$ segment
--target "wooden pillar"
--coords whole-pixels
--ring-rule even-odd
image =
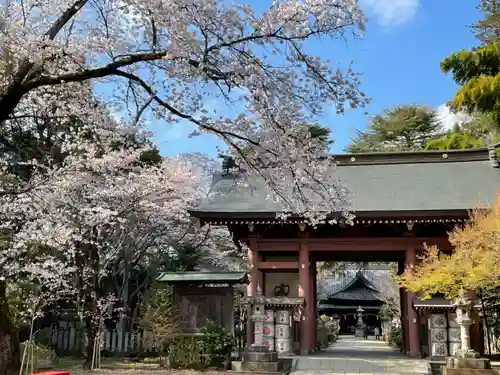
[[[413,307],[413,303],[416,298],[416,294],[407,290],[405,294],[406,310],[406,321],[408,328],[408,350],[407,355],[414,357],[421,357],[420,351],[419,318],[417,312]],[[406,265],[413,265],[417,262],[416,253],[416,249],[410,245],[406,251]]]
[[[258,267],[259,259],[259,255],[257,249],[257,240],[254,236],[249,238],[248,245],[247,257],[248,265],[248,274],[249,282],[247,286],[247,297],[252,297],[256,295],[257,284],[263,290],[262,279],[262,272],[259,271]],[[251,314],[251,310],[248,310],[247,318],[246,335],[247,346],[252,345],[254,340],[253,333],[253,324],[250,318]]]
[[[300,324],[300,354],[305,355],[309,354],[312,344],[310,340],[311,336],[310,328],[312,323],[310,322],[313,309],[313,303],[311,293],[311,282],[309,252],[307,239],[307,235],[305,232],[300,240],[299,249],[299,287],[298,294],[305,299],[305,307],[302,312]]]
[[[311,277],[310,290],[310,294],[312,302],[311,316],[310,325],[310,332],[311,334],[310,339],[312,349],[316,350],[317,338],[317,277],[316,262],[314,259],[310,259],[310,273]]]

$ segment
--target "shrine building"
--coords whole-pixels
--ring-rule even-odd
[[[248,298],[262,292],[265,299],[266,309],[277,310],[280,316],[290,316],[289,330],[280,328],[279,336],[270,325],[267,332],[269,346],[279,345],[278,351],[292,351],[305,354],[316,350],[316,318],[318,311],[316,263],[320,261],[379,262],[397,262],[401,273],[406,265],[415,264],[424,244],[435,245],[444,251],[452,252],[447,233],[468,219],[470,210],[474,208],[487,208],[492,204],[500,187],[500,168],[495,147],[464,150],[382,153],[346,154],[333,156],[339,165],[333,172],[350,191],[351,210],[355,217],[353,225],[320,225],[315,228],[309,226],[299,217],[290,218],[286,221],[278,220],[276,214],[285,210],[279,204],[266,198],[270,193],[259,179],[250,182],[244,172],[223,171],[215,176],[212,189],[214,196],[203,201],[189,212],[203,224],[227,226],[235,238],[245,242],[248,248],[249,275]],[[404,351],[410,356],[442,357],[455,351],[460,344],[452,303],[439,297],[421,302],[413,292],[400,290]],[[483,339],[479,319],[476,315],[475,323],[471,328],[472,348],[482,353]],[[253,324],[247,323],[247,337],[253,337]],[[246,184],[235,184],[245,178]]]
[[[346,275],[342,275],[342,284],[327,289],[324,296],[318,296],[318,313],[337,318],[339,323],[339,334],[354,334],[357,320],[358,309],[362,310],[363,321],[367,325],[370,335],[374,335],[374,327],[382,328],[382,324],[380,314],[380,310],[385,300],[382,293],[364,274],[370,272],[369,270],[364,271],[358,270],[354,276]]]

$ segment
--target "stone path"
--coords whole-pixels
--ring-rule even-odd
[[[372,338],[366,340],[357,338],[350,336],[340,336],[339,340],[326,349],[312,355],[297,357],[294,366],[294,370],[292,374],[297,375],[332,374],[352,375],[359,374],[365,375],[380,374],[405,375],[424,375],[428,373],[428,361],[419,359],[410,359],[399,352],[391,348],[383,341],[377,341]]]

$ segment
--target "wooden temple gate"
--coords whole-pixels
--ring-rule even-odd
[[[295,351],[302,353],[314,352],[316,345],[316,316],[317,312],[316,263],[320,261],[375,261],[398,262],[400,273],[407,266],[415,264],[424,246],[435,245],[443,252],[453,251],[447,237],[450,230],[468,220],[470,208],[489,207],[493,201],[500,186],[499,166],[494,147],[470,150],[369,154],[335,155],[339,168],[334,172],[352,191],[352,211],[356,216],[353,223],[326,224],[310,227],[299,217],[291,217],[286,220],[278,219],[276,213],[283,209],[273,202],[265,199],[270,191],[255,191],[245,175],[245,184],[236,184],[246,173],[225,171],[214,178],[213,196],[189,212],[203,223],[228,227],[236,240],[246,243],[249,271],[248,297],[255,296],[258,286],[262,289],[266,298],[281,298],[284,305],[287,298],[295,298],[294,307],[299,333]],[[449,353],[456,350],[453,317],[446,312],[446,333],[442,331],[442,319],[434,315],[432,303],[417,309],[422,303],[414,293],[401,289],[401,302],[404,351],[411,356],[444,356],[444,346]],[[471,331],[472,347],[481,352],[482,340],[479,319],[476,315]],[[283,283],[289,287],[288,296],[276,296],[274,290]],[[247,325],[247,337],[253,337],[252,323]],[[263,184],[257,181],[254,185],[262,189]]]

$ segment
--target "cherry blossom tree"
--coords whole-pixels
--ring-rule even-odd
[[[221,0],[97,0],[44,0],[35,2],[8,1],[0,13],[0,28],[2,35],[0,73],[0,125],[17,116],[16,111],[28,95],[36,97],[45,86],[61,86],[60,98],[79,90],[79,85],[107,84],[114,88],[113,95],[106,95],[106,105],[135,119],[146,118],[173,123],[183,120],[196,126],[194,134],[206,133],[215,134],[229,146],[231,152],[238,153],[249,147],[254,151],[243,156],[243,165],[249,173],[258,173],[272,188],[276,199],[283,202],[286,211],[302,214],[313,220],[327,212],[345,210],[345,193],[332,173],[333,161],[327,158],[317,159],[324,149],[297,125],[311,122],[322,113],[324,106],[333,106],[340,113],[348,106],[354,107],[363,106],[368,100],[358,89],[358,75],[350,67],[344,71],[334,68],[331,63],[306,53],[305,42],[314,37],[329,39],[345,38],[348,33],[363,34],[364,17],[355,0],[272,0],[269,8],[259,14],[246,4],[230,4]],[[208,99],[220,103],[238,102],[244,110],[235,117],[225,116],[207,108]],[[87,102],[79,107],[88,108]]]
[[[9,246],[1,253],[3,261],[2,276],[6,279],[14,279],[21,274],[50,289],[62,283],[68,283],[67,293],[74,293],[83,320],[87,323],[89,350],[92,350],[96,331],[91,319],[97,308],[97,302],[102,296],[101,284],[111,265],[124,258],[122,253],[134,250],[129,244],[136,234],[149,222],[149,228],[162,227],[163,237],[154,239],[150,246],[139,247],[137,242],[133,243],[141,259],[157,257],[161,241],[177,241],[182,237],[185,226],[190,222],[186,208],[196,197],[196,177],[187,163],[180,159],[164,159],[159,165],[141,165],[140,156],[146,149],[121,149],[101,154],[101,148],[87,145],[85,153],[66,157],[63,165],[48,176],[43,174],[43,182],[38,184],[36,175],[31,178],[32,188],[25,193],[6,197],[2,203],[3,227],[13,232]],[[23,217],[21,228],[14,228],[19,217]],[[88,358],[93,357],[89,351]]]
[[[302,130],[300,124],[315,122],[327,105],[342,113],[346,106],[361,107],[369,100],[359,89],[359,75],[349,67],[344,71],[306,52],[306,40],[317,37],[328,39],[345,38],[349,31],[358,36],[363,32],[364,17],[355,0],[275,0],[260,14],[244,3],[233,5],[221,0],[30,0],[4,2],[0,7],[0,131],[27,119],[33,123],[56,121],[55,133],[48,137],[48,130],[43,130],[44,139],[57,140],[57,146],[31,160],[2,155],[1,217],[8,244],[0,249],[0,353],[0,373],[5,369],[15,351],[11,345],[12,331],[8,326],[8,310],[2,297],[5,282],[21,273],[46,285],[68,280],[72,270],[79,276],[68,285],[85,304],[85,311],[92,311],[99,296],[93,294],[99,281],[107,271],[107,262],[117,261],[113,254],[127,254],[131,243],[145,241],[139,228],[158,227],[157,217],[168,230],[162,240],[178,239],[188,225],[185,208],[197,194],[191,167],[179,159],[164,160],[147,168],[137,161],[145,147],[115,146],[123,140],[123,126],[118,132],[109,112],[122,114],[132,131],[145,122],[153,120],[178,126],[195,125],[193,135],[213,133],[228,146],[230,153],[241,155],[241,168],[264,179],[286,212],[302,215],[314,223],[324,219],[328,213],[346,211],[346,192],[338,183],[334,171],[335,162],[324,156],[324,147]],[[210,102],[223,106],[240,105],[237,116],[229,116],[208,107]],[[154,254],[158,247],[147,244],[143,254]],[[97,95],[93,88],[106,85],[106,95]],[[19,174],[19,167],[30,172],[25,175]],[[204,232],[187,233],[197,238]]]

